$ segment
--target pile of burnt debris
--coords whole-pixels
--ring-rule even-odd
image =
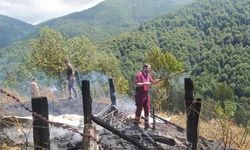
[[[159,116],[155,115],[150,120],[151,124],[150,128],[145,129],[144,126],[143,118],[141,118],[141,123],[137,127],[133,122],[133,118],[131,115],[132,111],[123,111],[122,108],[117,108],[111,105],[104,103],[96,103],[96,106],[93,105],[94,110],[98,110],[99,113],[94,114],[92,120],[98,124],[92,123],[95,124],[97,135],[97,142],[99,150],[116,150],[129,149],[133,150],[140,149],[168,149],[175,150],[192,149],[191,143],[188,142],[186,136],[186,130]],[[70,131],[66,131],[57,127],[50,126],[50,145],[51,149],[57,149],[62,150],[66,149],[71,150],[75,150],[82,149],[82,137],[77,133]],[[76,109],[75,113],[83,113],[76,110],[81,110],[77,104],[81,102],[78,100],[62,100],[58,103],[54,103],[50,105],[50,111],[55,114],[58,113],[63,113],[60,111],[66,111],[73,107],[72,105],[76,105],[75,109]],[[198,144],[199,149],[209,150],[212,149],[223,149],[220,142],[210,141],[204,138],[199,137]],[[21,146],[27,148],[32,148],[32,137],[28,143],[17,143]],[[24,127],[32,129],[32,121],[19,121],[24,124],[27,124],[22,126]],[[9,141],[6,143],[14,143],[11,145],[15,145],[14,139],[6,139],[6,136],[0,136],[2,141]],[[80,132],[84,131],[83,130],[83,123],[77,127]],[[9,106],[10,107],[4,107],[9,109],[17,107]],[[62,134],[53,135],[57,132],[59,132]],[[13,132],[14,134],[14,129],[11,129]],[[72,114],[72,108],[70,113]]]
[[[4,105],[2,108],[8,112],[8,110],[16,114],[23,116],[22,112],[28,112],[29,116],[33,116],[33,120],[24,127],[31,129],[33,124],[33,134],[31,140],[26,136],[26,141],[20,144],[27,149],[33,146],[34,147],[38,146],[51,149],[65,150],[92,149],[89,147],[84,147],[91,145],[90,142],[94,143],[94,149],[107,150],[121,150],[125,149],[134,150],[140,149],[145,150],[153,149],[160,150],[168,149],[175,150],[191,149],[210,150],[217,149],[215,150],[225,149],[221,141],[211,141],[198,136],[197,129],[199,116],[201,100],[197,98],[194,102],[193,93],[193,85],[189,86],[188,83],[192,83],[190,79],[185,80],[185,100],[187,116],[187,129],[182,128],[159,116],[152,113],[151,120],[151,128],[145,128],[144,126],[143,117],[139,126],[133,123],[132,111],[128,111],[128,107],[124,109],[125,105],[120,105],[120,109],[116,103],[114,89],[111,87],[111,104],[107,103],[100,103],[93,101],[90,96],[89,83],[88,81],[83,81],[82,90],[82,102],[80,99],[68,100],[61,100],[57,102],[52,102],[48,103],[46,97],[36,98],[32,99],[32,104],[12,106]],[[49,115],[73,114],[84,115],[84,117],[80,118],[80,124],[73,128],[70,126],[49,120]],[[6,128],[1,127],[0,138],[1,141],[5,141],[9,140],[10,142],[16,140],[10,136],[6,134],[5,130],[14,134],[15,128],[6,130]],[[0,118],[2,123],[6,118]],[[71,123],[76,121],[76,119],[71,119]],[[32,111],[27,111],[31,107],[32,107]],[[24,135],[32,135],[29,132]],[[23,134],[26,129],[22,129]],[[63,131],[68,129],[68,132]],[[17,140],[13,143],[18,143]],[[32,144],[33,140],[35,144]]]
[[[110,84],[110,90],[111,104],[107,103],[100,103],[92,100],[90,96],[89,81],[82,81],[82,99],[75,99],[54,101],[48,103],[46,97],[33,98],[32,103],[20,104],[18,99],[16,99],[17,104],[13,105],[1,105],[0,109],[4,112],[10,112],[14,115],[23,116],[30,116],[30,118],[22,118],[4,117],[0,116],[0,147],[3,141],[14,146],[19,146],[23,149],[28,149],[36,147],[37,145],[45,148],[63,150],[74,150],[83,149],[86,144],[86,139],[94,141],[96,149],[105,150],[121,150],[125,149],[134,150],[141,149],[139,150],[157,149],[162,150],[169,149],[174,150],[193,149],[208,150],[225,150],[221,141],[211,141],[197,135],[197,131],[199,116],[201,100],[197,98],[194,102],[193,91],[193,86],[191,81],[189,78],[185,80],[185,101],[187,116],[187,129],[182,128],[159,116],[152,113],[151,120],[151,128],[145,128],[144,126],[143,117],[139,125],[134,125],[132,114],[135,112],[123,107],[130,106],[126,100],[126,105],[120,104],[121,108],[116,105],[115,93],[113,84]],[[69,114],[70,121],[66,123],[57,122],[50,119],[49,115],[57,116],[58,115],[64,115]],[[86,132],[85,134],[85,129],[89,124],[95,128],[94,136]],[[21,131],[20,129],[22,135],[17,135],[17,126],[22,126]],[[73,128],[71,124],[75,122],[80,123]],[[73,119],[72,115],[78,115],[77,119]],[[36,139],[40,140],[38,145]],[[33,128],[33,134],[31,131]]]
[[[139,126],[135,125],[130,115],[126,116],[118,111],[119,110],[112,109],[112,105],[107,111],[92,118],[95,122],[99,124],[104,127],[97,126],[98,139],[99,149],[108,150],[116,150],[129,149],[133,150],[142,149],[152,149],[163,150],[168,149],[175,150],[192,149],[192,144],[187,141],[186,134],[186,130],[174,124],[159,116],[155,115],[154,114],[154,118],[151,118],[151,128],[145,128],[144,126],[143,117]],[[210,141],[204,138],[199,137],[198,144],[199,149],[203,150],[218,149],[223,149],[220,142]],[[81,143],[70,143],[68,149],[81,149]],[[132,139],[135,142],[131,142]]]
[[[100,149],[157,149],[161,150],[168,149],[184,149],[190,147],[188,142],[186,142],[185,137],[185,131],[180,128],[172,125],[167,121],[160,117],[152,119],[151,117],[150,121],[154,120],[150,128],[145,128],[144,125],[143,119],[142,117],[139,126],[135,124],[131,115],[126,116],[118,111],[119,110],[112,109],[112,105],[111,108],[106,112],[97,116],[98,118],[93,118],[94,122],[100,124],[105,128],[101,128],[98,132],[100,145]],[[135,142],[131,142],[132,139]],[[178,135],[175,133],[178,132]],[[97,119],[101,118],[101,120]]]
[[[96,138],[100,150],[119,150],[128,149],[132,150],[141,149],[168,149],[175,150],[192,149],[192,144],[187,141],[186,130],[157,115],[155,115],[150,118],[151,126],[150,128],[145,129],[144,126],[143,118],[141,118],[141,123],[137,127],[133,122],[133,116],[131,116],[132,111],[125,111],[108,104],[100,103],[96,103],[93,108],[95,115],[93,115],[93,121],[98,123],[96,124],[94,123],[96,128],[97,140]],[[50,127],[51,132],[50,135],[51,148],[60,149],[64,149],[73,150],[82,149],[82,137],[78,134],[71,131],[62,131],[64,130],[56,127]],[[50,109],[51,113],[58,114],[62,111],[68,110],[72,115],[72,108],[70,112],[70,108],[80,102],[79,100],[61,100],[58,104],[54,102]],[[204,150],[223,149],[221,142],[217,141],[211,141],[201,137],[199,137],[198,144],[199,149]],[[28,143],[17,143],[23,147],[32,147],[32,136]],[[7,141],[10,143],[11,139],[7,139],[3,129],[1,132],[1,141]],[[29,122],[24,126],[28,128],[32,128],[32,121],[27,121]],[[80,132],[84,131],[83,130],[83,123],[77,127]],[[17,108],[14,106],[9,106],[4,108],[12,111],[12,108]],[[78,113],[82,114],[83,113],[75,109],[74,113]],[[19,109],[20,115],[27,115],[21,113],[26,111],[20,111]],[[57,132],[61,132],[61,134],[53,135]],[[15,145],[12,138],[12,145]],[[24,123],[26,121],[21,121],[21,123]],[[73,101],[76,103],[71,103]],[[12,130],[14,134],[14,130],[12,129]],[[59,109],[61,106],[61,110]]]

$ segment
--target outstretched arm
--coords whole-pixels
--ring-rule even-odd
[[[153,84],[158,84],[160,80],[158,79],[153,79],[151,76],[150,78],[150,83]]]
[[[138,82],[134,84],[137,86],[135,87],[141,87],[145,85],[151,85],[151,82]]]

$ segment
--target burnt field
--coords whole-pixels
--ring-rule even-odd
[[[118,111],[110,111],[110,104],[109,100],[102,99],[104,100],[94,100],[92,104],[92,113],[106,125],[104,126],[110,126],[112,130],[106,128],[95,124],[98,137],[97,141],[99,149],[109,150],[110,149],[116,150],[130,149],[171,149],[175,150],[191,149],[191,144],[186,139],[186,130],[160,117],[156,117],[154,125],[151,117],[151,128],[144,129],[144,125],[143,118],[141,118],[141,122],[138,127],[133,124],[133,120],[134,106],[133,101],[123,100],[117,102]],[[82,138],[79,134],[66,129],[64,129],[50,125],[50,136],[51,146],[54,149],[81,149],[82,143]],[[71,122],[74,122],[74,116],[75,115],[83,116],[83,110],[82,101],[79,99],[64,99],[66,100],[61,100],[49,102],[49,114],[55,116],[66,114],[71,120]],[[24,108],[17,104],[7,104],[1,106],[2,111],[7,113],[8,115],[23,116],[31,116],[31,113],[25,110]],[[15,137],[21,135],[13,135],[8,137],[3,135],[7,135],[11,134],[3,132],[10,132],[14,134],[13,130],[15,130],[14,126],[8,126],[9,130],[3,129],[0,137],[2,142],[8,140],[14,146],[18,146],[25,147],[25,139],[16,141]],[[200,137],[199,140],[199,149],[220,149],[220,143],[215,141],[210,141]],[[28,119],[21,122],[27,125],[23,126],[23,131],[29,130],[29,133],[32,129],[32,122]],[[121,134],[131,139],[132,139],[140,144],[141,148],[139,148],[127,140],[119,135]],[[81,123],[74,127],[80,132],[83,132],[83,124],[78,117],[75,122],[81,122]],[[26,149],[28,146],[28,149],[32,147],[32,133],[28,139],[28,144],[26,144]],[[24,103],[25,107],[31,108],[31,103]],[[120,133],[120,134],[115,134],[114,130]],[[2,119],[3,122],[6,119]]]

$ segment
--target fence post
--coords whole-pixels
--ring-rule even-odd
[[[193,93],[194,89],[193,80],[192,82],[191,78],[185,78],[185,101],[187,118],[186,131],[187,136],[187,140],[191,143],[192,143],[192,150],[197,150],[198,135],[198,131],[199,117],[201,106],[201,99],[199,98],[196,99],[196,101],[194,101],[194,97]]]
[[[93,125],[91,120],[93,119],[91,118],[92,112],[92,100],[90,94],[90,82],[87,80],[83,80],[82,83],[82,99],[83,103],[84,117],[84,131],[83,142],[82,149],[85,150],[94,150],[98,149],[97,144],[97,138],[95,126]]]
[[[110,91],[110,95],[112,106],[115,105],[113,106],[117,106],[116,99],[115,94],[116,96],[115,89],[113,82],[113,79],[111,78],[108,79],[109,83]]]
[[[48,104],[47,97],[36,97],[31,99],[32,103],[32,110],[34,113],[32,114],[33,120],[33,132],[34,148],[35,150],[39,150],[46,149],[46,150],[50,149],[50,145],[49,134],[50,136],[49,129],[49,123],[44,120],[38,116],[42,116],[42,117],[47,119],[48,121]]]
[[[118,113],[118,111],[116,99],[115,86],[114,88],[113,80],[114,79],[110,78],[107,80],[109,81],[110,93],[111,103],[111,107],[110,111],[115,111],[115,113],[113,114],[117,115]]]
[[[153,130],[155,130],[155,123],[156,125],[155,116],[155,109],[153,107],[152,111],[153,121]]]

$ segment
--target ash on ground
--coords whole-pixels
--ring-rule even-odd
[[[133,109],[128,110],[121,106],[119,106],[117,111],[110,111],[109,103],[103,103],[93,102],[92,108],[94,114],[108,125],[117,130],[128,137],[132,138],[148,149],[167,149],[176,150],[191,149],[191,144],[186,139],[186,130],[166,120],[157,119],[156,118],[154,128],[152,123],[150,128],[144,129],[143,117],[138,127],[133,122],[133,117],[129,116],[129,115],[133,114]],[[79,132],[83,133],[83,109],[81,100],[77,99],[70,100],[64,100],[49,102],[49,112],[51,121],[62,122],[76,128]],[[13,146],[21,147],[25,149],[33,149],[32,145],[33,141],[32,118],[18,117],[14,120],[19,120],[19,127],[15,124],[9,125],[3,124],[7,117],[5,118],[0,118],[2,123],[1,125],[0,140],[10,144]],[[82,137],[81,135],[70,130],[57,127],[50,125],[50,147],[54,150],[77,150],[82,148]],[[97,131],[98,138],[97,141],[100,150],[125,150],[123,149],[135,150],[140,149],[129,142],[108,130],[96,124],[95,124]],[[199,140],[199,149],[203,150],[224,149],[220,141],[211,141],[200,137]],[[31,113],[28,112],[23,108],[18,105],[6,105],[1,107],[4,111],[9,112],[14,115],[23,116],[31,116]],[[29,108],[31,107],[29,103],[24,105]]]

